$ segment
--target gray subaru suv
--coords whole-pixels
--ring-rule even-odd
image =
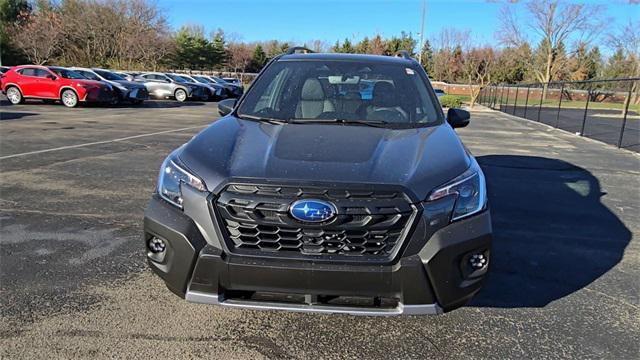
[[[158,183],[144,216],[144,240],[149,265],[173,293],[192,302],[246,308],[368,315],[437,314],[462,306],[479,291],[489,266],[492,231],[483,172],[453,130],[468,125],[470,113],[459,109],[449,109],[446,118],[423,68],[405,52],[396,57],[343,54],[317,54],[302,48],[293,48],[270,61],[240,100],[228,99],[217,104],[222,117],[167,157],[160,169]]]

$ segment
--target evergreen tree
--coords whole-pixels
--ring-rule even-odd
[[[199,69],[207,67],[210,62],[210,56],[213,51],[211,44],[204,36],[204,31],[202,27],[194,26],[183,26],[176,34],[176,63],[180,68]]]
[[[579,81],[592,79],[596,77],[599,69],[599,65],[601,60],[599,51],[596,47],[587,52],[586,44],[583,43],[579,45],[575,52],[569,57],[567,64],[569,75],[569,79],[575,81]]]
[[[213,38],[211,43],[210,66],[220,68],[225,64],[227,59],[226,47],[223,29],[219,29],[213,34]]]
[[[633,72],[633,62],[625,56],[625,50],[619,47],[609,59],[603,71],[604,78],[620,78],[629,77]]]
[[[598,78],[601,76],[603,65],[602,56],[598,46],[594,46],[590,51],[587,56],[591,65],[591,72],[592,76],[589,78]]]
[[[532,55],[530,46],[526,43],[516,47],[510,47],[506,48],[502,51],[497,59],[497,63],[493,68],[491,79],[493,83],[508,83],[513,84],[527,81],[532,82],[537,81],[533,78],[533,74],[529,73],[529,69],[528,62]]]
[[[355,50],[351,42],[347,37],[344,41],[340,52],[345,53],[354,53],[355,51]]]
[[[370,52],[370,44],[369,39],[367,36],[355,45],[355,51],[356,53],[365,54],[369,54]]]
[[[426,40],[421,50],[421,65],[424,67],[427,74],[432,74],[434,70],[434,56],[432,47],[429,41],[430,40]]]
[[[262,47],[260,44],[257,44],[254,50],[251,62],[251,67],[253,72],[259,72],[265,64],[267,60],[267,56]]]
[[[339,40],[336,40],[336,42],[332,48],[331,47],[331,51],[335,53],[339,53],[342,52],[342,48]]]

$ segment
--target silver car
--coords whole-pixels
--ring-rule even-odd
[[[178,77],[171,77],[162,73],[153,72],[140,74],[134,79],[143,83],[152,97],[159,98],[173,98],[180,102],[183,102],[192,97],[200,98],[203,94],[203,90],[197,86],[190,84],[185,80]]]

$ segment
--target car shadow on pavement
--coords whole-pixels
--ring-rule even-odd
[[[589,171],[560,160],[538,157],[501,155],[491,155],[476,158],[486,174],[494,235],[490,273],[483,289],[469,305],[473,306],[509,308],[518,307],[542,307],[553,301],[564,297],[587,286],[614,267],[621,259],[632,234],[616,215],[601,203],[601,191],[599,181]]]
[[[181,102],[170,100],[146,100],[143,104],[139,105],[122,105],[118,107],[128,107],[151,108],[172,108],[183,107],[202,106],[206,104],[204,102],[190,101]]]
[[[19,112],[12,112],[0,111],[0,121],[13,120],[19,120],[25,117],[37,115],[39,115],[39,113]]]

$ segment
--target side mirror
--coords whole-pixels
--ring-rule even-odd
[[[232,112],[236,105],[237,101],[237,99],[233,98],[229,98],[224,100],[223,100],[218,103],[218,111],[221,116],[225,116]]]
[[[57,80],[57,77],[51,74],[49,74],[45,76],[47,77],[47,78],[51,80]]]
[[[470,113],[465,110],[454,108],[449,108],[447,115],[447,122],[454,128],[460,128],[465,127],[469,124],[470,118]]]

